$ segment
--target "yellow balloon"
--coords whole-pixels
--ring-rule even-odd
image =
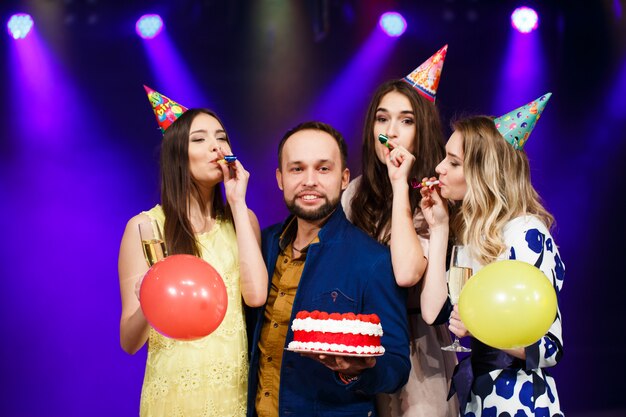
[[[459,311],[461,319],[470,333],[476,338],[487,345],[500,349],[509,349],[529,346],[538,341],[547,331],[555,320],[557,308],[556,294],[549,280],[539,269],[525,262],[514,260],[505,260],[489,264],[469,279],[462,290],[459,300]]]

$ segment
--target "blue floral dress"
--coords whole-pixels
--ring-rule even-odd
[[[551,417],[562,417],[555,381],[544,368],[553,366],[561,359],[563,347],[560,309],[557,308],[557,316],[547,333],[536,343],[525,348],[526,360],[517,359],[498,349],[488,346],[473,338],[471,340],[472,354],[460,363],[455,372],[451,393],[456,391],[461,405],[461,417],[528,417],[532,416]],[[511,220],[504,228],[504,240],[508,249],[500,259],[514,259],[526,262],[539,268],[554,287],[558,301],[564,278],[564,267],[556,245],[546,226],[537,217],[525,216]],[[474,261],[473,267],[475,272],[483,266]]]

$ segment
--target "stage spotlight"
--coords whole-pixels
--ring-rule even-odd
[[[537,14],[535,10],[531,8],[527,7],[520,7],[515,9],[511,15],[511,22],[513,27],[521,33],[528,33],[538,28],[538,23],[539,19]]]
[[[156,14],[146,14],[139,18],[136,24],[136,31],[139,36],[144,39],[152,39],[156,37],[161,31],[163,27],[163,22],[160,16]]]
[[[22,13],[14,14],[9,20],[7,24],[7,28],[10,35],[15,39],[23,39],[28,35],[34,24],[33,20],[30,15]]]
[[[406,21],[400,13],[394,12],[387,12],[380,16],[379,25],[381,28],[388,36],[393,37],[398,37],[402,35],[405,31],[407,26]]]

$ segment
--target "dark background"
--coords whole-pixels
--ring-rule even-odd
[[[252,174],[248,202],[264,227],[281,220],[286,213],[274,176],[277,142],[284,131],[301,121],[317,118],[335,125],[348,139],[353,177],[360,172],[359,154],[363,116],[371,94],[381,81],[406,75],[445,44],[450,45],[436,101],[446,126],[451,118],[468,113],[503,114],[550,91],[554,93],[526,148],[531,160],[533,182],[557,220],[554,234],[567,270],[561,301],[564,326],[565,357],[553,370],[566,416],[626,416],[624,389],[626,332],[623,302],[626,286],[620,257],[625,255],[624,189],[626,152],[626,2],[615,0],[593,1],[501,1],[467,0],[391,1],[354,0],[258,1],[4,1],[0,2],[0,19],[4,25],[13,12],[30,12],[36,23],[36,32],[20,43],[11,39],[4,30],[0,32],[0,97],[3,109],[0,130],[0,229],[3,233],[0,268],[1,366],[0,414],[4,416],[137,416],[146,349],[130,357],[119,348],[120,302],[116,262],[120,241],[127,219],[159,202],[157,152],[161,138],[142,85],[146,84],[186,106],[209,106],[218,112],[232,138],[236,154]],[[540,15],[540,29],[527,36],[518,35],[510,28],[509,13],[522,4],[534,6]],[[140,15],[150,12],[160,13],[167,27],[159,38],[147,43],[136,36],[133,26]],[[389,9],[403,13],[409,26],[406,33],[398,39],[385,38],[376,27],[379,15]]]

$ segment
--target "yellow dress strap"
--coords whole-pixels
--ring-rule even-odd
[[[160,227],[163,228],[165,220],[165,216],[164,212],[162,208],[158,203],[156,206],[151,209],[147,211],[142,212],[142,214],[146,214],[147,215],[152,219],[156,220]]]

